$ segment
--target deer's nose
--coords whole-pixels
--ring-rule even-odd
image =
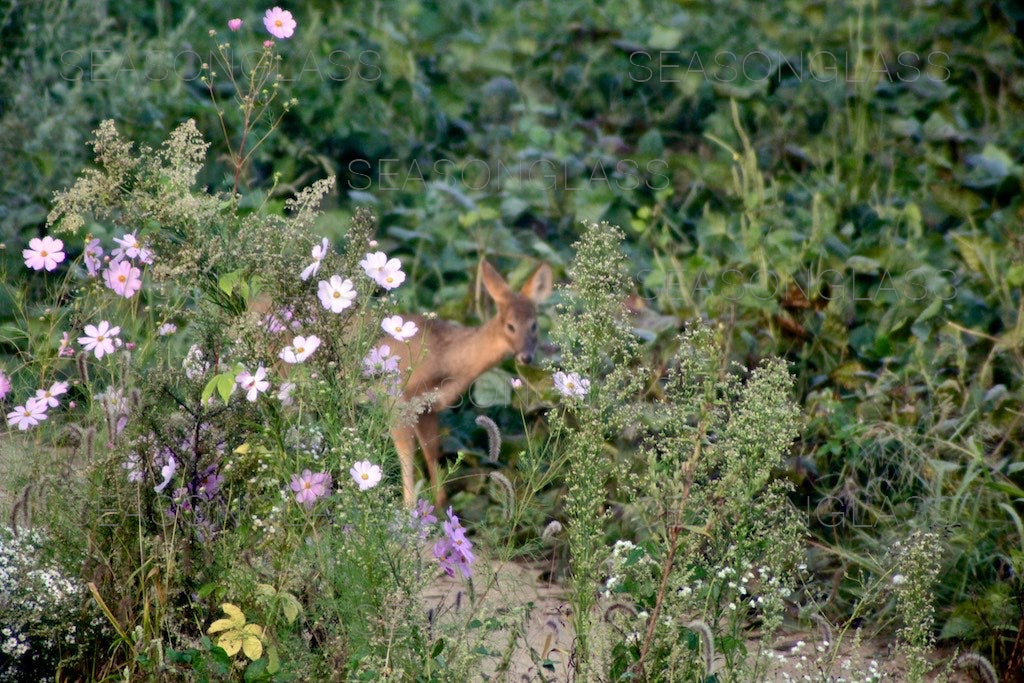
[[[532,363],[533,357],[533,352],[522,352],[517,355],[517,361],[523,364],[528,364]]]

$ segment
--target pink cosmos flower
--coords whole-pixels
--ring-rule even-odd
[[[311,335],[307,337],[299,336],[294,337],[292,345],[285,347],[279,354],[279,358],[290,364],[300,363],[307,359],[318,347],[322,341],[315,335]]]
[[[69,384],[65,382],[56,382],[48,389],[37,389],[35,397],[36,402],[43,405],[45,409],[59,406],[60,402],[56,397],[67,393]]]
[[[93,238],[86,246],[84,250],[84,260],[89,276],[94,277],[98,274],[99,270],[102,265],[102,258],[104,251],[101,245],[101,240],[98,238]]]
[[[276,38],[281,39],[286,39],[292,36],[297,25],[290,11],[284,10],[276,6],[271,9],[267,10],[264,16],[264,23],[266,30]]]
[[[555,387],[563,396],[573,398],[581,398],[587,394],[591,383],[588,379],[582,378],[575,372],[566,373],[558,370],[553,376],[553,380]]]
[[[406,321],[400,316],[396,315],[383,320],[381,326],[383,330],[399,341],[404,341],[412,337],[418,332],[418,326],[412,321]]]
[[[33,398],[27,400],[24,405],[15,407],[13,411],[7,414],[7,421],[10,426],[16,426],[19,430],[24,431],[39,424],[39,422],[47,419],[46,405]]]
[[[382,480],[382,472],[380,467],[365,459],[364,461],[356,462],[350,470],[350,475],[361,491],[365,491],[374,487]]]
[[[64,262],[63,241],[46,236],[42,238],[34,238],[29,241],[29,248],[23,250],[23,256],[26,266],[34,270],[42,270],[51,271],[55,269],[59,263]]]
[[[60,357],[70,357],[74,355],[74,351],[71,345],[71,340],[68,332],[64,330],[59,344],[58,355]]]
[[[158,328],[157,332],[158,336],[168,336],[176,333],[178,328],[173,322],[168,322],[163,324]]]
[[[331,475],[326,472],[313,473],[308,469],[304,469],[301,475],[293,475],[290,486],[295,493],[297,502],[311,508],[317,499],[326,495],[330,488],[332,481]]]
[[[9,376],[4,372],[0,369],[0,402],[4,399],[10,391],[12,386]]]
[[[350,279],[342,280],[340,276],[334,274],[330,279],[318,282],[318,296],[321,303],[324,307],[334,313],[340,313],[351,305],[357,294]]]
[[[241,27],[244,21],[240,18],[234,18],[228,21],[228,26],[231,31],[238,31]]]
[[[264,48],[268,49],[273,47],[275,43],[273,40],[265,40],[263,44]]]
[[[99,326],[85,325],[85,336],[79,337],[78,341],[86,351],[94,351],[96,358],[101,359],[103,355],[113,353],[115,348],[115,343],[120,341],[118,337],[120,330],[119,326],[111,327],[108,321],[100,321]]]
[[[236,376],[236,382],[246,393],[247,400],[254,402],[257,400],[259,393],[267,391],[270,383],[266,379],[267,371],[261,364],[253,375],[244,370]]]
[[[329,239],[323,238],[320,244],[313,247],[311,251],[313,262],[300,273],[300,279],[306,281],[318,272],[322,261],[328,253],[329,247]]]
[[[523,383],[521,379],[517,378],[513,378],[510,382],[513,389],[518,389],[522,387]]]
[[[103,273],[104,280],[107,286],[117,294],[130,299],[141,289],[142,283],[140,269],[132,265],[130,261],[121,260],[112,262]]]

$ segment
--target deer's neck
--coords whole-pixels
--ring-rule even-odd
[[[502,332],[500,319],[492,318],[475,330],[470,337],[469,347],[464,359],[467,368],[475,378],[500,363],[512,350],[509,346]]]

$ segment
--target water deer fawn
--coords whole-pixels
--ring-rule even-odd
[[[388,338],[383,339],[399,357],[399,367],[403,374],[409,372],[403,395],[403,400],[412,401],[433,391],[433,399],[414,419],[396,422],[392,428],[392,435],[400,460],[405,504],[410,507],[414,504],[414,462],[417,439],[422,450],[438,507],[445,503],[445,493],[438,480],[438,465],[440,457],[439,413],[452,406],[479,376],[513,354],[520,363],[531,363],[537,342],[537,305],[546,299],[552,291],[552,270],[546,263],[538,267],[518,292],[511,289],[504,279],[487,261],[483,261],[479,270],[484,286],[498,308],[493,317],[478,327],[466,327],[447,321],[416,316],[406,318],[415,322],[419,330],[406,344],[397,344]]]

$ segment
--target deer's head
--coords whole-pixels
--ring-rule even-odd
[[[505,279],[485,260],[481,266],[481,273],[484,286],[497,305],[498,310],[495,318],[506,343],[518,362],[523,363],[532,363],[537,341],[537,305],[547,299],[552,290],[552,272],[550,266],[543,264],[535,271],[518,292],[510,288]]]

